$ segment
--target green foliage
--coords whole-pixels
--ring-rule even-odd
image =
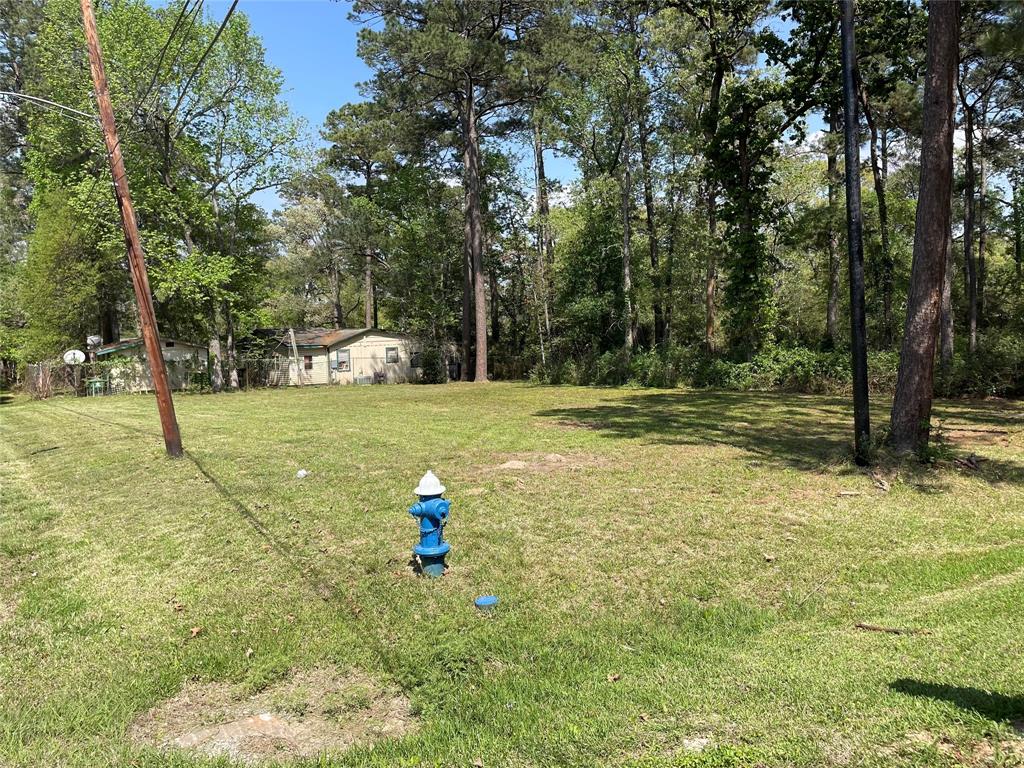
[[[442,384],[448,381],[447,368],[444,355],[441,349],[435,346],[429,346],[424,348],[421,354],[421,375],[419,381],[424,384]]]
[[[44,192],[36,197],[36,224],[25,264],[20,276],[20,304],[26,314],[27,326],[21,339],[21,359],[28,361],[42,360],[55,357],[70,347],[82,347],[98,313],[98,298],[103,292],[103,284],[119,266],[117,262],[104,256],[67,204],[66,196],[58,192]]]
[[[699,347],[672,347],[658,351],[642,351],[631,355],[620,349],[593,356],[577,357],[536,372],[535,379],[546,383],[613,386],[622,385],[661,388],[681,386],[742,391],[764,391],[777,390],[814,394],[841,394],[851,392],[852,384],[848,352],[823,352],[801,347],[784,348],[772,345],[748,361],[738,362],[708,354]],[[891,393],[895,387],[898,357],[896,352],[874,352],[869,355],[869,385],[874,392]]]

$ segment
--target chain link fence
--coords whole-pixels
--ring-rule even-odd
[[[146,360],[130,358],[119,359],[70,365],[60,360],[51,360],[25,366],[22,389],[34,399],[44,399],[58,395],[85,396],[97,396],[149,392],[153,390],[152,380]],[[205,361],[197,358],[165,361],[169,382],[174,391],[208,391],[210,386],[208,369]]]
[[[360,385],[402,383],[419,380],[419,371],[406,364],[388,363],[379,357],[355,356],[345,359],[300,355],[298,362],[290,357],[240,357],[235,364],[238,387],[242,389],[271,388],[304,385]],[[24,366],[22,390],[37,400],[59,395],[78,396],[99,396],[149,392],[153,390],[152,381],[146,360],[139,358],[119,358],[108,360],[69,365],[60,360],[52,360]],[[211,392],[210,371],[206,361],[198,358],[164,361],[172,390],[182,392]],[[223,365],[223,388],[232,388],[231,373],[226,361]]]

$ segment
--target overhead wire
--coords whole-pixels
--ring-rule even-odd
[[[240,0],[233,0],[233,1],[210,43],[204,51],[199,61],[187,80],[167,120],[173,119],[181,105],[185,97],[192,82],[203,66],[207,57],[219,39],[235,9]]]
[[[185,40],[193,28],[203,6],[204,0],[196,0],[190,13],[189,6],[194,0],[184,0],[178,15],[165,43],[162,47],[150,81],[147,87],[133,109],[129,121],[134,121],[143,105],[157,83],[164,59],[171,43],[177,34],[188,12],[191,17],[188,30],[185,34]],[[176,52],[170,63],[169,70],[172,70],[185,45],[184,40],[177,48]]]

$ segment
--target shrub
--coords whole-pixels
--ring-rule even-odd
[[[439,384],[447,382],[448,377],[443,353],[439,348],[435,347],[425,347],[421,354],[421,368],[420,383],[429,384]]]

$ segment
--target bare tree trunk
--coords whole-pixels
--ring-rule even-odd
[[[116,305],[112,303],[101,310],[100,319],[100,334],[104,344],[116,342],[120,341],[120,332],[119,319]]]
[[[648,122],[649,99],[645,98],[638,105],[637,124],[639,136],[639,150],[640,154],[648,246],[652,285],[652,309],[654,328],[654,344],[658,348],[664,344],[665,336],[664,302],[660,261],[658,232],[652,164],[648,143],[651,132]],[[631,16],[631,29],[634,41],[633,53],[634,77],[637,83],[642,82],[641,62],[643,55],[635,17]]]
[[[491,269],[488,276],[488,283],[490,294],[490,300],[489,305],[490,313],[491,335],[490,343],[495,346],[500,342],[500,313],[498,289],[498,283],[495,271]]]
[[[534,110],[533,117],[533,126],[536,196],[538,267],[538,276],[540,280],[540,293],[543,309],[543,331],[549,339],[551,335],[550,304],[550,273],[553,262],[553,243],[550,227],[550,212],[544,161],[541,124],[538,114]],[[543,335],[540,342],[543,348]],[[544,354],[542,348],[542,359]]]
[[[654,197],[652,173],[652,163],[646,139],[648,128],[645,116],[640,118],[641,135],[640,148],[641,163],[643,174],[643,181],[646,222],[653,289],[652,306],[654,326],[654,341],[656,346],[662,346],[666,339],[664,308],[663,283],[660,263],[659,238]]]
[[[374,304],[373,253],[371,249],[367,249],[365,255],[364,278],[364,327],[369,328],[374,327]]]
[[[471,381],[470,365],[472,358],[473,284],[472,252],[474,232],[470,209],[472,204],[468,181],[464,181],[464,214],[463,284],[461,330],[462,334],[462,364],[460,370],[460,380]],[[471,149],[467,139],[463,149],[464,176],[468,179],[473,162]]]
[[[704,344],[709,353],[715,353],[715,333],[716,319],[715,304],[717,285],[717,213],[716,209],[717,187],[710,177],[706,177],[705,185],[708,231],[709,239],[707,251],[705,282],[705,323]],[[718,54],[715,58],[715,66],[709,96],[707,116],[705,120],[704,137],[709,146],[714,139],[718,128],[721,92],[726,70],[726,63],[724,58]]]
[[[945,268],[942,286],[940,316],[940,361],[943,369],[948,369],[952,363],[954,355],[954,316],[952,302],[952,282],[955,269],[953,255],[953,244],[950,221],[950,234],[947,240],[945,259]]]
[[[470,270],[473,288],[475,344],[476,355],[474,381],[480,383],[487,383],[488,355],[486,289],[483,268],[483,229],[480,188],[480,151],[474,89],[471,82],[467,82],[464,109],[464,166],[466,194],[466,212],[470,249]]]
[[[632,195],[630,126],[627,119],[624,129],[624,158],[621,185],[621,209],[623,232],[622,254],[623,288],[625,319],[624,348],[630,352],[635,348],[636,340],[636,321],[632,301],[631,250],[631,201]]]
[[[331,284],[334,321],[334,327],[337,329],[343,328],[347,319],[347,314],[344,310],[341,303],[341,277],[336,262],[332,261],[332,265],[329,271],[329,277]]]
[[[898,452],[924,451],[928,444],[933,393],[934,363],[949,230],[953,156],[953,95],[958,57],[960,0],[949,1],[929,4],[928,13],[927,73],[925,78],[919,202],[916,215],[915,235],[907,314],[891,421],[891,441]]]
[[[226,324],[226,341],[227,363],[230,390],[239,390],[239,379],[237,369],[237,359],[234,332],[232,312],[229,304],[225,301],[224,308]]]
[[[838,130],[836,116],[831,107],[828,114],[829,133],[827,149],[828,217],[828,262],[829,274],[826,325],[826,337],[829,347],[835,349],[838,345],[838,323],[840,295],[841,263],[841,256],[839,248],[839,232],[837,227],[838,213],[838,149],[837,136]]]
[[[988,135],[987,118],[988,100],[986,96],[982,101],[979,117],[979,125],[981,142],[978,149],[979,187],[977,206],[978,246],[977,255],[977,324],[979,328],[985,325],[985,290],[987,269],[986,262],[987,229],[986,222],[986,200],[988,169],[985,156]]]
[[[217,303],[213,302],[210,315],[211,333],[209,343],[210,370],[211,390],[217,394],[223,390],[223,378],[222,357],[218,327],[219,323]]]
[[[885,173],[883,167],[887,162],[880,157],[879,148],[880,134],[866,90],[860,87],[861,103],[870,132],[870,154],[873,183],[878,206],[881,245],[880,266],[883,306],[882,325],[883,345],[888,348],[893,343],[893,319],[892,315],[893,297],[893,279],[894,267],[890,247]],[[885,136],[887,132],[883,128],[882,137],[883,155],[887,154],[886,140]]]
[[[673,324],[674,302],[673,275],[675,262],[677,219],[677,190],[673,183],[676,177],[677,161],[675,150],[673,148],[671,155],[673,185],[669,189],[669,209],[668,216],[669,224],[666,247],[667,252],[664,290],[665,294],[665,339],[666,345],[670,345],[673,337]]]
[[[1012,180],[1013,210],[1014,253],[1017,282],[1020,282],[1024,276],[1024,243],[1022,243],[1022,229],[1024,229],[1024,201],[1020,199],[1021,191],[1020,184]]]
[[[958,83],[960,100],[965,116],[965,176],[964,207],[965,211],[963,245],[966,279],[968,334],[968,349],[971,354],[977,349],[978,299],[978,284],[974,245],[975,219],[975,197],[974,122],[973,107],[968,105],[962,85]]]

